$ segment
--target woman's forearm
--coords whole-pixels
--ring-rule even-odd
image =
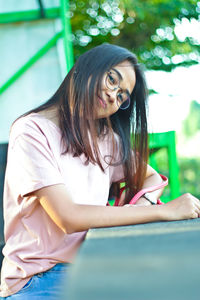
[[[129,225],[151,222],[156,221],[162,221],[162,214],[159,206],[152,206],[144,207],[136,206],[128,207],[124,206],[120,207],[104,206],[82,205],[75,204],[74,209],[71,213],[71,218],[68,217],[68,223],[66,224],[66,228],[68,233],[87,230],[91,228],[116,226]]]
[[[154,169],[149,166],[148,165],[147,173],[147,177],[146,177],[142,188],[145,188],[154,186],[159,184],[163,181],[160,175]],[[161,188],[152,192],[151,191],[152,196],[156,199],[159,199],[163,192],[163,189],[165,188]]]
[[[176,220],[191,219],[200,217],[200,201],[189,193],[182,195],[174,200],[162,205],[140,206],[131,206],[127,207],[125,206],[119,207],[105,206],[107,207],[99,206],[81,205],[75,204],[74,208],[74,212],[72,215],[71,223],[73,226],[67,229],[72,229],[71,232],[82,231],[92,228],[99,227],[120,226],[125,225],[129,225],[152,222],[157,221],[171,221]]]
[[[157,173],[158,172],[154,173],[145,179],[145,181],[142,188],[152,187],[152,186],[160,184],[163,181],[159,174]],[[160,199],[158,198],[162,195],[163,191],[164,188],[159,188],[161,189],[156,190],[152,192],[151,191],[152,195],[154,195],[156,199]]]

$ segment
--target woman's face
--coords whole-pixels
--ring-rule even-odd
[[[108,117],[118,111],[119,108],[122,104],[122,107],[128,103],[128,100],[133,90],[136,83],[136,77],[135,72],[132,65],[127,61],[125,61],[115,66],[110,70],[104,74],[102,81],[102,88],[97,94],[97,104],[96,117],[97,119],[104,118]]]

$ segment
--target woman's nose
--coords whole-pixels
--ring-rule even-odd
[[[117,90],[107,90],[106,93],[109,97],[109,101],[112,103],[116,101],[117,97]]]

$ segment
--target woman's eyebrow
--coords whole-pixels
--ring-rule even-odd
[[[120,80],[123,80],[123,78],[121,74],[117,69],[113,68],[113,69],[117,74]]]

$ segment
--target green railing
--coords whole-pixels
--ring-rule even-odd
[[[9,79],[0,86],[0,95],[15,82],[19,78],[36,62],[52,48],[56,43],[59,38],[63,37],[63,44],[64,48],[67,71],[68,72],[74,64],[73,57],[73,50],[71,38],[71,27],[69,13],[69,4],[67,0],[60,0],[60,8],[53,8],[45,9],[44,13],[44,17],[41,17],[41,13],[39,9],[37,10],[32,10],[20,12],[0,13],[0,24],[20,22],[24,22],[29,21],[38,20],[42,18],[49,19],[61,18],[62,24],[63,29],[52,37],[45,45],[41,48],[23,65],[13,74],[11,75]]]
[[[41,19],[41,13],[40,9],[33,9],[35,10],[31,10],[12,12],[4,13],[0,13],[0,24],[4,24],[20,22],[32,21]],[[47,8],[49,9],[45,9],[45,19],[50,19],[59,18],[60,16],[60,8]]]

